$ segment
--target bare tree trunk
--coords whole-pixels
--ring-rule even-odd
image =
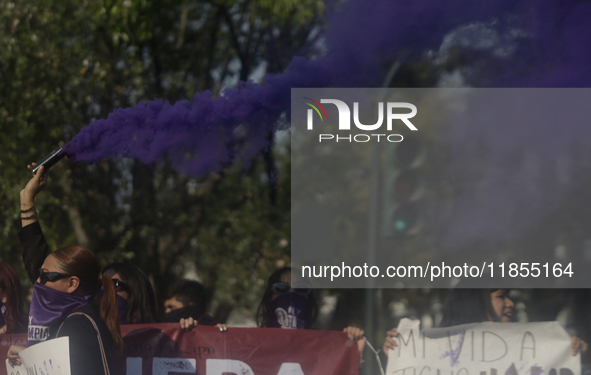
[[[184,42],[184,36],[186,28],[188,17],[189,5],[189,1],[185,0],[182,11],[178,35],[177,38],[177,42],[176,46],[178,50],[179,49],[181,48]]]

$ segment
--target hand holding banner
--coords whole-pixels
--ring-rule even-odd
[[[22,365],[16,365],[13,367],[10,363],[8,359],[5,360],[6,367],[6,371],[7,375],[26,375],[27,373],[25,367]]]
[[[19,355],[22,361],[22,365],[11,366],[8,359],[6,359],[6,370],[8,375],[44,374],[45,375],[71,375],[70,367],[69,348],[69,337],[62,337],[37,344],[20,352]]]

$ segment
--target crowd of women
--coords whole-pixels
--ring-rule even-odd
[[[164,317],[158,316],[153,288],[144,272],[130,263],[114,263],[102,268],[92,252],[80,246],[67,246],[52,252],[43,235],[35,206],[35,198],[47,183],[47,175],[41,167],[21,192],[21,213],[22,227],[20,235],[24,265],[33,286],[30,308],[27,320],[18,276],[8,264],[0,261],[0,334],[27,332],[29,346],[54,338],[68,336],[70,344],[70,357],[72,374],[116,374],[116,353],[121,353],[123,342],[120,331],[120,324],[141,324],[163,322],[178,322],[183,329],[191,330],[198,324],[217,325],[222,332],[228,328],[205,313],[204,290],[198,282],[183,281],[166,296]],[[256,316],[257,326],[264,327],[303,329],[312,327],[319,311],[312,289],[304,284],[292,284],[291,269],[286,267],[278,270],[270,276]],[[512,322],[514,306],[506,290],[457,289],[452,291],[443,311],[442,326],[448,326],[485,321]],[[344,330],[352,341],[356,341],[362,363],[365,340],[363,330],[347,326]],[[397,330],[388,331],[383,348],[384,354],[397,346]],[[7,353],[11,364],[20,364],[19,354],[25,347],[13,345]],[[578,350],[587,351],[587,344],[573,337],[572,346],[573,354]]]
[[[69,336],[71,370],[73,374],[117,374],[116,357],[122,351],[123,341],[120,331],[120,324],[145,324],[163,322],[178,322],[183,330],[192,330],[197,324],[216,325],[223,331],[228,328],[205,313],[205,290],[198,282],[184,281],[171,290],[166,297],[164,316],[157,315],[155,294],[149,279],[142,270],[130,263],[113,263],[102,268],[93,253],[81,246],[68,246],[52,251],[43,235],[35,205],[35,198],[47,184],[47,175],[42,166],[32,177],[20,194],[22,227],[19,236],[21,242],[24,267],[33,285],[28,321],[25,313],[20,281],[15,271],[6,262],[0,262],[0,299],[2,303],[0,318],[0,333],[16,333],[27,332],[27,345],[31,346],[49,339]],[[305,328],[313,325],[318,309],[311,288],[291,288],[291,268],[283,268],[272,274],[257,313],[257,322],[260,327],[293,328]],[[26,347],[14,345],[8,350],[8,359],[12,365],[21,364],[19,353]],[[345,331],[362,346],[363,330],[348,326]]]

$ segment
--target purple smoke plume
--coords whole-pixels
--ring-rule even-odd
[[[591,84],[591,2],[575,0],[500,0],[483,2],[470,0],[351,0],[343,3],[334,13],[327,16],[329,28],[323,33],[328,52],[326,57],[308,61],[303,58],[295,58],[283,74],[266,76],[263,84],[241,83],[238,88],[226,89],[218,99],[212,99],[209,92],[197,93],[191,101],[183,101],[172,104],[159,100],[112,112],[106,119],[96,121],[82,129],[63,149],[73,161],[96,162],[105,157],[120,155],[148,163],[168,157],[177,169],[195,176],[217,170],[237,156],[246,160],[269,145],[265,134],[276,129],[279,116],[290,108],[290,87],[379,87],[388,69],[387,61],[408,61],[444,53],[443,42],[480,53],[489,52],[493,60],[475,60],[475,67],[462,71],[468,84],[473,86],[504,87],[583,87]],[[520,213],[529,218],[537,212],[536,203],[545,193],[543,182],[535,178],[529,180],[522,167],[512,162],[511,156],[524,147],[523,138],[518,137],[510,144],[499,133],[479,129],[477,134],[456,131],[448,140],[451,149],[462,150],[468,142],[476,137],[486,144],[488,163],[505,168],[502,180],[480,169],[471,183],[485,183],[488,187],[475,196],[468,193],[458,205],[459,216],[453,233],[459,237],[479,238],[491,232],[502,233],[507,229],[504,225],[491,229],[490,222],[516,222],[510,215]],[[538,146],[552,144],[553,156],[568,153],[572,139],[591,139],[591,131],[581,126],[572,129],[557,141],[555,134],[544,129],[535,129],[536,145],[532,150],[535,155],[548,151]],[[242,155],[233,155],[230,145],[240,137],[250,146]],[[495,37],[470,42],[476,37],[472,30],[482,30]],[[459,151],[455,157],[460,160],[466,157],[466,153]],[[503,196],[503,203],[485,198]],[[516,192],[524,187],[529,195]],[[533,129],[519,129],[526,133]],[[504,129],[511,134],[515,129]],[[552,157],[547,155],[540,163]],[[497,45],[486,50],[491,43]]]
[[[314,78],[315,72],[308,72],[306,68],[298,69],[301,61],[296,60],[292,64],[300,73],[266,77],[267,82],[264,87],[251,82],[241,83],[239,88],[226,89],[220,98],[212,100],[210,92],[197,93],[191,101],[180,101],[174,104],[161,100],[156,100],[130,108],[114,110],[106,120],[99,120],[84,128],[63,148],[72,161],[98,162],[105,157],[123,156],[136,159],[144,163],[151,163],[168,156],[177,169],[194,176],[199,176],[211,171],[219,171],[224,164],[230,162],[232,157],[231,143],[245,133],[249,144],[246,154],[241,156],[246,159],[268,146],[267,131],[272,129],[280,114],[289,106],[289,87],[299,84],[306,84],[322,81]]]
[[[529,42],[525,51],[517,51],[505,61],[506,70],[486,79],[496,86],[584,86],[588,83],[591,58],[588,47],[591,34],[587,16],[591,15],[591,5],[585,2],[573,1],[528,1],[516,2],[508,0],[481,3],[468,0],[362,1],[346,1],[336,13],[328,17],[330,26],[324,35],[329,52],[326,58],[310,61],[296,57],[284,74],[265,77],[264,84],[242,83],[238,88],[226,89],[220,98],[212,99],[209,92],[197,93],[191,102],[184,101],[173,104],[157,100],[130,108],[116,110],[104,120],[99,120],[84,128],[64,149],[69,157],[76,161],[96,162],[102,158],[123,155],[148,163],[168,155],[178,168],[194,175],[217,169],[230,159],[230,151],[225,147],[233,138],[236,127],[243,126],[255,152],[265,147],[264,132],[274,127],[279,114],[289,108],[290,87],[375,86],[384,75],[383,61],[388,58],[412,58],[439,47],[445,35],[460,25],[479,22],[502,22],[502,18],[514,14],[518,16],[517,24],[528,37]],[[525,56],[535,63],[527,66],[529,75],[511,73],[526,62],[520,60]]]
[[[103,158],[121,155],[149,163],[168,155],[177,169],[195,176],[211,171],[217,171],[232,158],[229,145],[236,136],[236,128],[242,126],[251,145],[247,157],[266,147],[266,130],[273,129],[280,114],[289,109],[290,87],[369,86],[384,75],[380,66],[384,58],[397,57],[398,52],[411,47],[413,54],[419,54],[427,47],[435,47],[452,27],[471,20],[487,19],[503,13],[511,2],[505,0],[489,6],[475,5],[469,1],[431,1],[398,4],[388,1],[374,1],[373,5],[365,1],[353,1],[346,3],[330,19],[331,26],[326,33],[326,41],[330,51],[326,58],[310,61],[295,57],[284,74],[265,77],[264,84],[242,83],[239,88],[225,90],[220,98],[212,99],[209,92],[195,94],[192,102],[184,101],[173,104],[157,100],[131,108],[114,110],[105,120],[99,120],[84,128],[63,149],[73,161],[96,162]]]

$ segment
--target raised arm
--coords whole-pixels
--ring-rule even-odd
[[[31,179],[20,193],[21,213],[21,220],[22,226],[19,237],[22,247],[22,255],[25,267],[31,281],[34,282],[39,276],[39,270],[47,256],[51,251],[44,237],[39,224],[35,203],[35,196],[45,187],[47,180],[47,174],[42,166],[35,175],[33,174]],[[35,162],[27,167],[30,171],[35,165]]]

